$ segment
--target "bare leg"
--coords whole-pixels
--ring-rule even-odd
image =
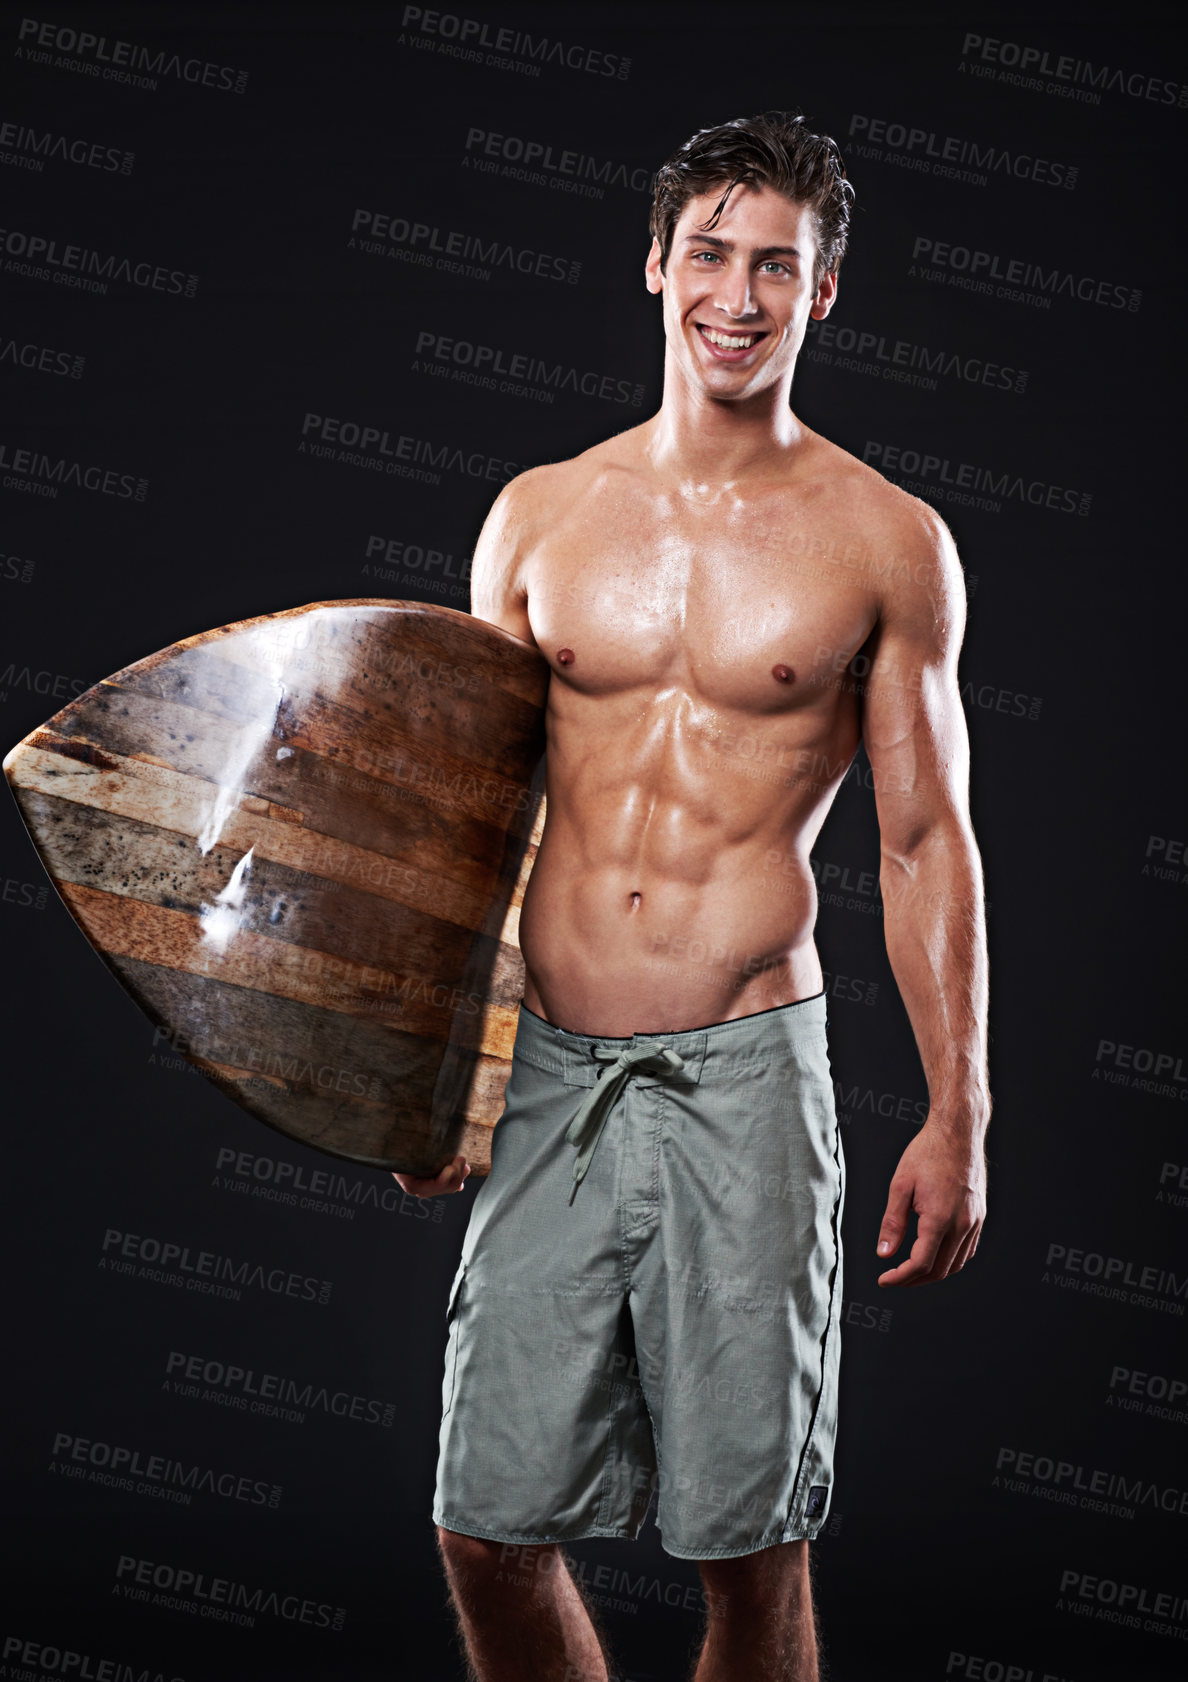
[[[534,1682],[608,1682],[608,1668],[601,1636],[557,1545],[529,1546],[482,1540],[437,1526],[438,1543],[474,1682],[522,1682],[530,1676]]]
[[[707,1634],[692,1682],[818,1682],[818,1644],[811,1589],[808,1540],[797,1540],[732,1559],[698,1561],[709,1612]]]

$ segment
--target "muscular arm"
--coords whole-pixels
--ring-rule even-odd
[[[896,535],[911,564],[896,569],[873,640],[872,663],[863,705],[863,734],[873,773],[880,832],[880,875],[888,955],[916,1038],[929,1089],[929,1118],[895,1173],[880,1239],[880,1253],[889,1254],[902,1242],[910,1207],[919,1214],[919,1234],[910,1258],[880,1278],[879,1284],[918,1284],[958,1269],[975,1249],[985,1209],[984,1137],[991,1111],[987,1063],[988,972],[981,865],[968,810],[969,743],[956,672],[965,619],[964,582],[952,538],[940,518],[921,508]]]
[[[543,470],[531,469],[506,485],[493,503],[476,543],[471,570],[471,613],[476,617],[497,626],[530,643],[535,641],[529,621],[526,590],[519,564],[529,545],[537,480]]]

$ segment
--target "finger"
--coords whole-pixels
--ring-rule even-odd
[[[984,1227],[984,1220],[975,1222],[969,1237],[969,1247],[968,1252],[963,1259],[963,1264],[971,1260],[977,1254]]]
[[[471,1171],[470,1164],[463,1154],[459,1154],[439,1172],[437,1179],[449,1189],[454,1190],[459,1190]]]
[[[454,1163],[447,1164],[434,1178],[424,1178],[408,1177],[402,1181],[406,1190],[412,1194],[422,1198],[453,1193],[461,1190],[469,1169],[464,1172]]]
[[[949,1275],[960,1272],[976,1250],[977,1230],[976,1226],[967,1234],[949,1268]]]
[[[407,1193],[421,1198],[460,1191],[471,1170],[470,1165],[465,1156],[460,1154],[449,1162],[434,1177],[422,1177],[396,1173],[392,1175]]]
[[[906,1180],[897,1183],[893,1178],[890,1188],[887,1205],[880,1227],[877,1243],[877,1253],[882,1256],[890,1256],[900,1247],[906,1233],[914,1187],[911,1181]]]
[[[436,1177],[428,1183],[431,1189],[431,1193],[451,1193],[460,1191],[470,1171],[470,1166],[464,1156],[458,1155],[442,1167]]]
[[[933,1228],[921,1221],[918,1228],[917,1237],[908,1258],[897,1267],[879,1276],[876,1281],[879,1286],[893,1285],[897,1286],[923,1282],[926,1277],[930,1277],[944,1233],[944,1228]]]
[[[959,1254],[963,1250],[967,1234],[962,1227],[954,1223],[949,1225],[942,1233],[941,1240],[936,1253],[932,1267],[927,1275],[912,1282],[920,1284],[942,1280],[947,1277],[953,1270]]]
[[[931,1269],[926,1275],[905,1281],[913,1286],[941,1280],[959,1272],[976,1248],[980,1227],[976,1225],[963,1235],[957,1230],[951,1230],[943,1239]]]

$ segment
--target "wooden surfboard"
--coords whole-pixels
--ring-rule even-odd
[[[403,1172],[432,1174],[460,1149],[480,1175],[489,1171],[491,1131],[503,1107],[524,973],[518,942],[519,908],[543,824],[543,711],[550,669],[532,646],[467,614],[435,605],[366,599],[323,603],[240,622],[184,640],[121,671],[80,696],[10,752],[3,764],[23,817],[57,890],[97,952],[178,1051],[256,1118],[332,1156]]]

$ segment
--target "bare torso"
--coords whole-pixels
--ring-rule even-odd
[[[845,669],[879,622],[878,569],[863,562],[894,545],[887,483],[839,448],[809,432],[789,472],[701,498],[657,477],[644,452],[645,425],[536,474],[501,623],[541,648],[552,667],[547,714],[547,821],[520,918],[528,1007],[561,1027],[605,1035],[677,1031],[786,1004],[821,991],[824,980],[813,937],[817,906],[809,853],[861,738],[859,695]]]

